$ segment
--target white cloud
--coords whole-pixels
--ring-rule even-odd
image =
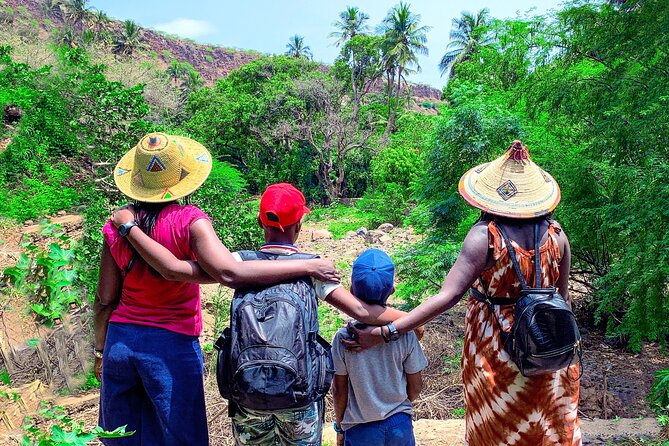
[[[157,30],[163,31],[169,34],[174,34],[186,38],[196,38],[205,35],[211,34],[216,31],[215,27],[210,23],[206,21],[183,18],[179,18],[166,23],[155,25],[153,28]]]

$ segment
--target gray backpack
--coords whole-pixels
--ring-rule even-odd
[[[334,373],[331,345],[318,334],[318,301],[310,277],[305,278],[260,289],[237,290],[233,297],[230,314],[230,327],[226,328],[214,345],[218,351],[217,366],[217,380],[220,393],[223,397],[244,408],[260,410],[278,410],[302,407],[324,397],[328,392]],[[239,251],[242,260],[293,260],[318,258],[310,254],[277,255],[254,251]]]

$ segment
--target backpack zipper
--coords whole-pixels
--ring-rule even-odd
[[[573,351],[575,354],[580,344],[580,340],[573,344],[575,345],[571,345],[558,349],[543,353],[531,354],[530,353],[529,357],[539,358],[543,358],[561,355],[570,351]]]

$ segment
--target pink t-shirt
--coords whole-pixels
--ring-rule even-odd
[[[137,255],[133,266],[124,278],[119,306],[112,313],[110,321],[158,327],[190,336],[198,336],[202,329],[202,321],[200,295],[200,289],[198,284],[166,280]],[[198,219],[209,217],[197,207],[172,204],[162,209],[156,221],[152,237],[181,260],[196,260],[190,246],[190,225]],[[121,270],[125,270],[134,252],[128,241],[120,237],[116,229],[109,220],[103,227],[104,239],[109,246],[113,258]]]

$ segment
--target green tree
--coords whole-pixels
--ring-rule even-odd
[[[382,38],[378,36],[359,35],[353,37],[345,43],[332,69],[333,74],[345,82],[351,91],[351,99],[353,106],[353,113],[356,117],[363,101],[383,74],[382,55],[381,50]]]
[[[427,33],[431,27],[420,25],[421,16],[411,12],[408,4],[400,3],[388,12],[379,29],[384,37],[383,52],[388,69],[392,68],[397,80],[397,84],[395,88],[395,100],[394,107],[389,116],[386,130],[386,134],[394,129],[400,95],[401,83],[405,71],[413,67],[419,71],[418,55],[427,55]]]
[[[452,29],[450,33],[450,41],[447,47],[447,52],[442,56],[439,66],[442,76],[446,73],[447,77],[453,77],[455,70],[455,66],[468,59],[479,46],[489,44],[491,40],[488,35],[486,27],[490,24],[489,11],[487,8],[483,8],[474,15],[467,11],[462,12],[460,18],[454,18],[452,22]]]
[[[369,27],[364,23],[369,20],[369,16],[365,13],[360,11],[358,7],[349,7],[339,14],[339,20],[332,23],[332,25],[339,30],[331,32],[328,36],[330,38],[338,38],[334,45],[339,46],[343,44],[348,40],[359,34],[363,34],[369,30]]]
[[[289,42],[286,46],[287,50],[285,54],[296,59],[303,58],[311,59],[313,57],[311,51],[310,47],[304,44],[304,37],[296,34],[289,39]]]

